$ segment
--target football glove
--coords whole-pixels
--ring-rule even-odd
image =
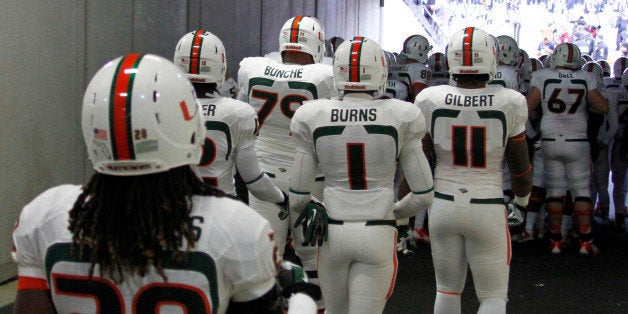
[[[278,214],[279,219],[281,220],[285,220],[289,215],[289,200],[288,195],[284,192],[282,191],[283,197],[284,195],[284,199],[282,202],[276,203],[276,204],[280,206],[280,210]]]
[[[518,204],[517,203],[514,198],[506,205],[507,209],[507,216],[508,226],[513,227],[519,226],[519,225],[523,224],[525,216],[526,208]]]
[[[294,293],[304,293],[308,295],[317,302],[321,297],[321,290],[317,285],[308,282],[308,278],[305,270],[300,266],[288,261],[282,261],[277,277],[277,282],[283,297],[287,299]]]
[[[302,245],[307,246],[322,246],[322,244],[328,240],[328,223],[329,217],[323,204],[313,201],[309,201],[304,209],[297,219],[294,226],[295,228],[301,225],[304,237]]]

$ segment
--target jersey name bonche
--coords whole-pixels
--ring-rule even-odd
[[[333,85],[333,71],[331,66],[322,64],[299,65],[291,64],[285,64],[266,58],[255,57],[242,59],[238,76],[238,81],[240,85],[240,92],[238,99],[251,105],[258,115],[259,127],[259,134],[256,141],[256,150],[262,170],[266,164],[291,166],[294,159],[294,147],[292,138],[290,134],[290,122],[295,111],[304,101],[322,98],[328,98],[335,94],[335,89]]]

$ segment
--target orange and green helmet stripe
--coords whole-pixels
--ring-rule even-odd
[[[361,52],[363,44],[364,37],[357,36],[353,38],[351,45],[349,63],[349,82],[360,82],[360,74],[359,76],[360,64]]]
[[[475,29],[474,27],[467,27],[464,31],[465,35],[463,38],[463,46],[462,44],[463,52],[463,66],[473,66],[472,49],[473,37]]]
[[[303,18],[303,16],[296,16],[293,20],[291,25],[289,38],[290,38],[289,42],[292,43],[297,43],[298,41],[298,37],[300,24]]]
[[[130,160],[135,159],[135,155],[133,143],[131,120],[132,115],[131,108],[133,85],[137,69],[144,55],[138,53],[134,53],[126,56],[119,62],[113,77],[110,94],[109,107],[109,122],[110,126],[112,154],[114,160]]]
[[[194,37],[193,42],[190,49],[190,57],[189,74],[199,74],[200,66],[200,60],[201,50],[203,42],[205,30],[200,29],[194,32]]]

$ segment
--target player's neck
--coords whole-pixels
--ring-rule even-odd
[[[218,96],[217,85],[216,83],[192,83],[193,85],[198,98],[213,98]]]
[[[463,82],[457,82],[456,87],[466,89],[475,89],[486,88],[486,82],[482,81],[467,81]]]
[[[313,58],[311,55],[305,53],[299,52],[285,51],[282,55],[282,62],[285,63],[292,64],[305,65],[312,64],[314,63]]]

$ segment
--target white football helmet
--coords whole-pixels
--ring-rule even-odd
[[[501,35],[497,37],[499,50],[498,55],[498,61],[500,64],[516,66],[518,61],[519,49],[517,42],[511,37],[506,35]]]
[[[473,27],[468,27],[454,33],[447,47],[447,59],[451,75],[460,74],[488,74],[491,81],[496,71],[497,61],[496,43],[490,35],[481,29]]]
[[[534,72],[543,68],[543,63],[538,59],[534,58],[530,58],[531,67],[531,71]]]
[[[304,52],[311,55],[313,59],[314,63],[320,63],[325,53],[325,36],[323,27],[317,19],[309,16],[296,16],[286,21],[282,27],[279,37],[279,52],[290,51]]]
[[[182,71],[170,61],[155,55],[134,53],[116,59],[107,63],[95,74],[85,91],[82,109],[82,130],[89,157],[96,171],[100,173],[121,176],[141,175],[162,172],[184,165],[196,165],[201,158],[204,129],[193,87]]]
[[[614,61],[613,68],[613,74],[615,78],[620,79],[624,71],[628,66],[628,58],[623,56],[618,58]]]
[[[444,75],[448,74],[449,68],[448,69],[447,59],[444,53],[438,52],[436,52],[429,56],[427,63],[432,73],[432,74],[439,75]]]
[[[579,49],[575,44],[569,43],[559,43],[555,48],[552,54],[548,59],[550,60],[550,66],[553,68],[562,67],[574,70],[582,68],[582,63],[581,53]]]
[[[225,78],[227,64],[224,45],[218,37],[207,31],[197,30],[186,34],[178,41],[174,55],[174,62],[186,75],[191,82],[198,83],[217,83],[217,85],[221,85]]]
[[[335,86],[338,90],[345,91],[375,91],[374,97],[376,98],[384,94],[387,79],[388,71],[385,57],[379,45],[374,41],[365,37],[354,37],[352,40],[343,42],[336,51],[333,65]]]
[[[609,63],[605,60],[596,60],[598,61],[594,61],[601,66],[603,73],[603,77],[610,77],[611,73],[611,67]]]
[[[426,63],[428,58],[428,54],[432,47],[427,39],[423,36],[418,34],[410,36],[405,40],[403,45],[402,54],[406,58],[415,60],[421,63]]]
[[[588,61],[590,62],[586,62],[582,67],[582,70],[593,74],[595,78],[598,82],[598,85],[602,83],[603,77],[603,70],[601,66],[597,63],[593,61]]]
[[[581,56],[585,61],[584,63],[586,64],[587,62],[594,61],[590,55],[586,54],[582,54],[582,56]]]
[[[522,79],[525,81],[529,81],[531,77],[532,69],[532,64],[528,55],[526,51],[522,49],[519,49],[518,55],[516,63]]]

